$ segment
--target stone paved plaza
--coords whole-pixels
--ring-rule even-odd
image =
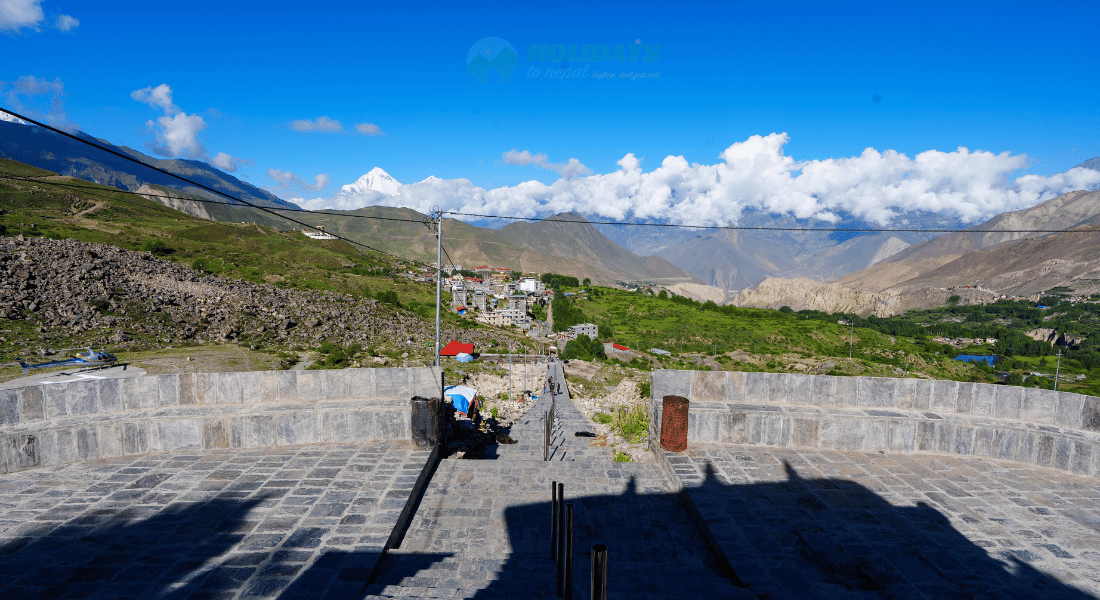
[[[644,463],[613,463],[611,451],[575,434],[593,428],[571,404],[559,363],[551,363],[548,373],[563,384],[561,395],[542,394],[509,432],[516,443],[488,448],[485,460],[444,459],[432,470],[432,453],[401,441],[159,453],[38,468],[0,475],[0,598],[217,598],[554,598],[556,566],[550,552],[550,484],[563,481],[567,502],[574,504],[574,597],[587,599],[592,545],[602,543],[609,547],[609,598],[659,600],[681,598],[804,599],[1100,598],[1100,492],[1096,478],[1017,463],[970,457],[692,444],[687,451]],[[555,400],[557,418],[550,442],[550,462],[543,462],[543,417]],[[414,491],[430,475],[421,498]]]
[[[0,598],[259,598],[279,595],[285,598],[359,598],[430,453],[416,450],[407,441],[255,450],[152,454],[136,458],[95,461],[9,474],[0,477]]]

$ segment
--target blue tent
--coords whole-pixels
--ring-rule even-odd
[[[470,405],[473,401],[476,395],[476,390],[472,387],[455,385],[453,386],[447,386],[444,390],[444,395],[452,400],[452,404],[457,411],[466,414],[469,410]]]

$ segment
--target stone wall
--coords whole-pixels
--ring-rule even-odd
[[[688,442],[720,443],[843,450],[970,455],[1016,461],[1089,475],[1100,475],[1100,397],[1011,386],[935,380],[735,372],[665,371],[653,372],[650,447],[656,447],[660,439],[661,401],[664,395],[684,396],[690,400]]]
[[[273,447],[305,444],[404,439],[411,439],[411,397],[416,396],[438,397],[441,390],[437,368],[388,368],[317,371],[282,371],[161,375],[122,379],[94,380],[0,391],[0,472],[4,473],[42,466],[141,454],[149,452]]]

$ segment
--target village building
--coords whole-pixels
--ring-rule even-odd
[[[586,335],[593,339],[598,339],[598,326],[590,323],[584,323],[582,324],[574,325],[568,328],[568,331],[573,333],[575,338],[580,335]]]

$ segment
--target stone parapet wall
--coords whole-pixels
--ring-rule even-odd
[[[133,378],[94,380],[0,391],[0,473],[43,466],[164,451],[257,448],[319,443],[411,439],[411,398],[415,396],[438,397],[441,389],[437,368],[388,368],[317,371],[283,371],[157,375]]]
[[[666,394],[689,398],[688,442],[742,444],[787,447],[866,451],[968,455],[1009,460],[1094,476],[1100,475],[1100,398],[1069,393],[1010,386],[935,380],[734,372],[661,371],[653,373],[650,445],[655,448],[660,440],[661,400]]]

